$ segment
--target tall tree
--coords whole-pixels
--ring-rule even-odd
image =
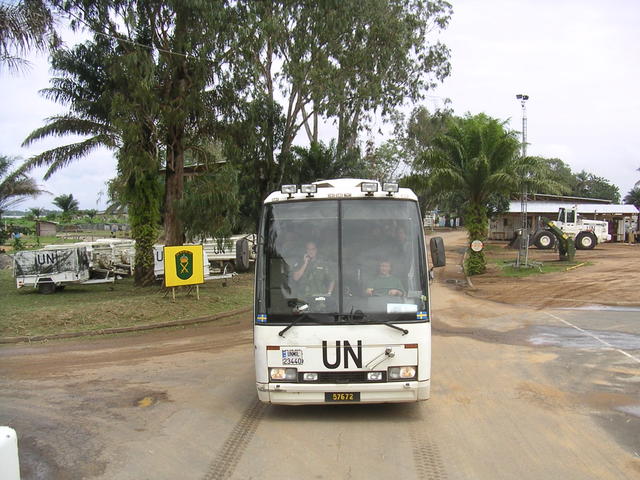
[[[521,190],[524,181],[530,190],[552,182],[540,176],[541,166],[538,159],[531,157],[522,158],[519,154],[520,146],[516,132],[506,130],[503,122],[481,114],[472,116],[468,113],[465,117],[451,119],[448,123],[445,131],[434,138],[431,148],[425,151],[417,160],[415,165],[416,171],[424,176],[424,182],[431,192],[436,193],[448,192],[458,194],[463,204],[465,225],[468,231],[469,241],[486,239],[488,224],[488,207],[494,196],[500,194],[508,196]],[[471,252],[467,260],[467,271],[471,274],[483,273],[486,268],[486,262],[483,252]]]
[[[165,243],[182,244],[184,232],[176,212],[182,196],[185,152],[197,147],[203,136],[211,135],[217,127],[222,107],[233,106],[234,90],[226,82],[235,69],[226,67],[234,56],[230,50],[228,36],[236,35],[229,17],[235,8],[228,2],[131,0],[105,1],[76,0],[63,2],[54,0],[75,18],[73,25],[78,28],[89,28],[95,39],[70,54],[72,66],[62,65],[66,72],[61,81],[54,85],[53,97],[70,105],[70,114],[62,118],[51,119],[48,125],[35,132],[27,139],[27,143],[47,135],[78,133],[89,137],[76,144],[45,152],[32,160],[31,166],[46,164],[50,166],[49,174],[71,161],[86,155],[95,145],[104,145],[115,150],[118,161],[118,190],[127,204],[137,248],[136,283],[148,282],[152,271],[152,246],[156,239],[159,217],[158,196],[164,192]],[[158,180],[158,173],[163,166],[165,174],[164,191]],[[83,70],[81,61],[85,56],[87,68]]]
[[[268,178],[255,178],[261,199],[282,182],[289,162],[294,139],[303,128],[311,142],[318,142],[319,117],[338,121],[337,156],[342,157],[355,147],[357,135],[369,115],[376,111],[385,116],[404,101],[419,99],[435,80],[441,80],[449,74],[448,49],[436,41],[431,41],[429,34],[446,27],[452,9],[446,1],[404,0],[364,0],[360,2],[271,0],[262,2],[242,2],[240,6],[248,26],[243,32],[244,55],[254,66],[252,99],[264,101],[272,111],[279,98],[283,98],[283,127],[279,130],[275,116],[265,126],[266,167],[257,171],[270,173]]]
[[[121,43],[113,38],[97,35],[94,41],[88,41],[69,50],[59,50],[52,55],[52,66],[57,76],[51,80],[51,87],[42,91],[44,96],[69,107],[68,113],[47,119],[46,125],[33,131],[24,142],[26,146],[45,137],[70,135],[81,136],[81,140],[45,151],[31,158],[25,168],[48,166],[45,179],[72,162],[86,157],[97,147],[106,147],[115,151],[121,178],[119,182],[125,200],[130,206],[130,219],[132,226],[132,235],[137,244],[135,277],[137,286],[153,282],[153,246],[157,239],[160,194],[158,140],[155,130],[156,119],[153,109],[155,105],[153,90],[155,73],[148,49],[126,42]],[[143,37],[135,37],[139,41],[144,41]]]
[[[237,45],[236,38],[240,26],[235,4],[224,0],[202,2],[198,0],[175,0],[167,2],[150,2],[152,43],[158,54],[160,105],[159,118],[166,152],[164,217],[165,241],[168,245],[179,245],[185,240],[181,219],[177,213],[184,189],[184,170],[185,152],[198,141],[202,133],[213,134],[216,128],[215,116],[227,111],[229,100],[233,98],[237,71],[241,69],[238,64],[232,64],[230,60],[236,56]]]
[[[0,219],[2,215],[8,209],[17,205],[29,197],[36,197],[42,193],[46,193],[36,183],[34,179],[23,172],[20,169],[12,170],[13,165],[17,159],[8,156],[0,155]]]

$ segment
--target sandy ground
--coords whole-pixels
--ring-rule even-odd
[[[566,271],[531,276],[523,278],[509,278],[501,276],[497,267],[491,265],[486,274],[471,277],[473,287],[467,290],[468,294],[478,298],[514,305],[520,305],[537,308],[554,307],[587,307],[591,305],[634,306],[640,305],[640,244],[608,243],[599,245],[594,250],[577,250],[576,261],[585,265]],[[459,253],[466,245],[466,232],[461,231],[439,233],[443,238],[450,257],[454,253],[454,264],[447,267],[448,273],[455,269]],[[515,259],[518,251],[508,248],[507,242],[489,241],[487,245],[494,245],[497,249],[492,249],[490,255],[504,260]],[[558,261],[558,252],[530,248],[529,257],[533,261],[551,264]]]

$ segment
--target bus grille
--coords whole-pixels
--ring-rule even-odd
[[[367,375],[368,371],[353,371],[349,372],[317,372],[319,378],[315,381],[305,381],[303,375],[306,372],[298,372],[298,381],[301,383],[341,384],[360,383],[379,383],[386,382],[387,372],[383,371],[381,380],[367,380]]]

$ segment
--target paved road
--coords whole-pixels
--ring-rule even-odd
[[[456,285],[440,283],[434,287],[434,323],[432,399],[419,404],[403,405],[308,407],[279,407],[258,405],[254,389],[250,316],[244,315],[204,327],[90,341],[0,348],[0,424],[9,424],[18,430],[24,479],[251,479],[347,478],[460,479],[640,479],[640,313],[632,311],[534,310],[515,308],[470,298]]]

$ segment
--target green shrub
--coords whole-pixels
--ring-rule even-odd
[[[467,256],[465,260],[465,270],[466,274],[470,276],[475,275],[481,274],[486,272],[486,260],[483,251],[476,252],[469,250]]]

